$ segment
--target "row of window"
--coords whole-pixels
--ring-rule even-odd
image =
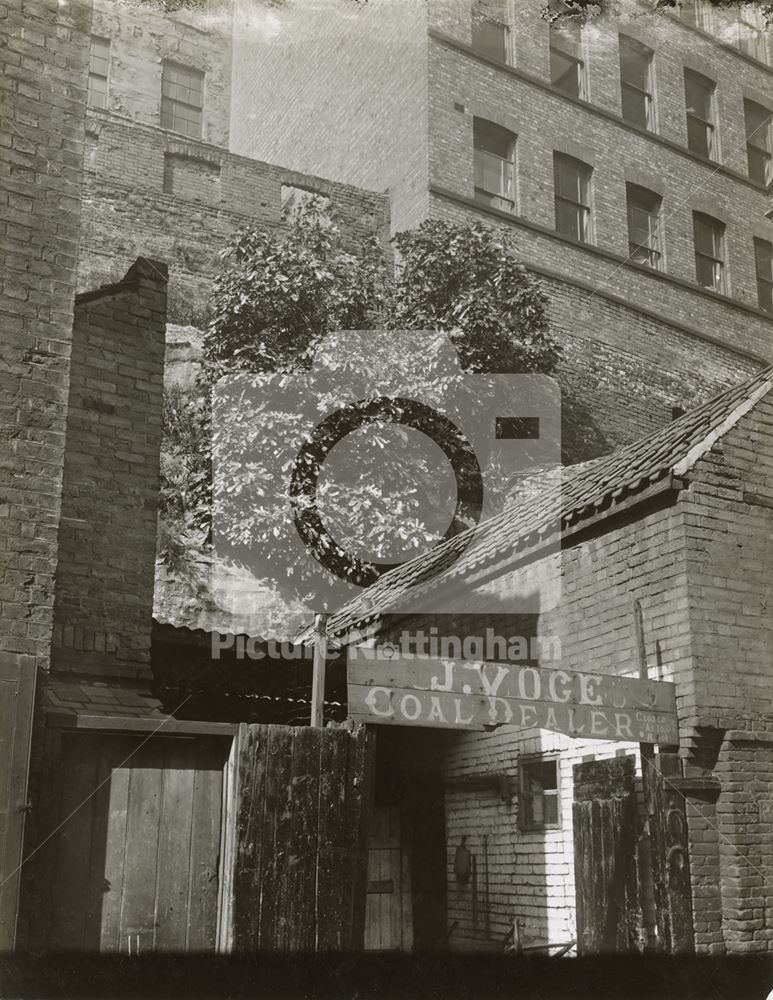
[[[202,117],[204,72],[169,61],[163,61],[162,70],[160,121],[161,127],[175,131],[194,138],[200,138],[202,131]],[[108,39],[92,36],[91,40],[88,85],[88,104],[94,107],[107,108],[110,59],[110,43]]]
[[[498,125],[480,118],[474,118],[474,183],[476,200],[507,212],[515,212],[515,134]],[[553,152],[555,227],[557,232],[581,242],[592,243],[592,167],[570,156]],[[662,197],[636,184],[626,184],[629,260],[657,270],[665,270],[662,217]],[[725,225],[719,220],[700,212],[693,212],[693,230],[696,279],[699,285],[723,294],[727,293],[727,264],[725,246]],[[773,313],[773,243],[755,238],[754,243],[759,307]]]
[[[619,38],[619,60],[622,116],[625,121],[639,128],[654,132],[656,128],[656,97],[654,81],[654,51],[637,40],[621,34]],[[688,150],[702,157],[716,162],[719,158],[719,150],[716,107],[716,82],[701,74],[685,68],[684,81]],[[561,22],[550,27],[550,84],[571,97],[587,100],[587,67],[583,52],[582,27],[576,22]],[[773,111],[747,99],[744,104],[748,173],[752,180],[766,185],[773,181]],[[476,19],[473,24],[473,48],[483,56],[506,62],[508,28],[498,21]]]

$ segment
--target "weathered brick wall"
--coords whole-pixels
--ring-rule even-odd
[[[3,122],[0,131],[0,162],[2,215],[0,297],[2,324],[0,379],[0,436],[2,440],[2,490],[0,494],[0,547],[3,551],[0,586],[0,668],[11,692],[18,677],[21,689],[14,732],[2,734],[5,755],[17,740],[21,748],[10,784],[0,791],[0,951],[14,946],[19,857],[8,846],[17,839],[18,804],[25,801],[28,770],[24,759],[31,721],[24,708],[38,676],[49,670],[68,387],[80,211],[90,5],[86,2],[60,3],[55,0],[17,0],[4,6],[0,20],[0,51]]]
[[[149,673],[161,432],[161,402],[165,342],[166,268],[142,257],[130,270],[122,283],[78,296],[75,309],[56,593],[52,671],[131,678]]]
[[[162,61],[167,60],[204,72],[202,124],[201,141],[227,148],[229,135],[231,56],[230,0],[209,0],[205,5],[165,12],[159,3],[148,0],[95,0],[92,34],[110,41],[110,58],[107,109],[131,121],[160,127]]]
[[[356,243],[372,235],[385,236],[388,231],[389,210],[386,196],[249,159],[145,125],[128,123],[107,113],[91,111],[88,122],[81,251],[77,282],[80,290],[119,279],[139,254],[156,256],[168,263],[170,275],[169,294],[169,322],[202,326],[205,322],[211,281],[219,266],[218,252],[240,227],[256,222],[270,229],[280,226],[282,185],[312,190],[330,199],[330,212],[346,239]]]
[[[773,578],[770,573],[773,559],[773,400],[768,394],[695,466],[691,488],[682,501],[687,539],[687,577],[691,631],[693,636],[695,703],[694,725],[725,729],[773,729]]]
[[[427,215],[427,147],[426,8],[415,0],[396,0],[387,4],[351,4],[341,0],[313,6],[299,0],[283,5],[269,5],[257,0],[236,0],[231,148],[238,153],[380,191],[388,190],[392,198],[392,222],[395,231],[412,227]]]
[[[26,0],[9,5],[0,24],[3,69],[4,125],[0,140],[0,167],[3,184],[3,270],[0,302],[3,328],[0,376],[4,487],[0,507],[4,556],[0,610],[0,648],[10,659],[32,657],[40,669],[48,669],[65,426],[82,173],[87,46],[90,12],[87,4],[58,5],[56,0]]]
[[[727,732],[715,771],[722,788],[717,807],[718,854],[720,858],[722,923],[726,951],[732,955],[773,951],[773,896],[770,889],[773,876],[773,857],[770,834],[773,817],[773,734],[743,730]]]

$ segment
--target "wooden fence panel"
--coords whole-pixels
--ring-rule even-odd
[[[636,861],[636,805],[634,789],[635,757],[625,756],[609,760],[588,762],[575,766],[573,817],[578,954],[595,954],[635,950],[639,920],[639,904]]]
[[[371,754],[364,728],[357,731],[259,725],[241,726],[236,812],[236,859],[233,882],[233,946],[235,951],[301,951],[352,950],[361,945],[364,913],[367,807]]]

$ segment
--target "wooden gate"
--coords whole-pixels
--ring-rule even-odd
[[[270,725],[239,726],[238,770],[236,778],[238,810],[233,850],[235,858],[232,891],[232,913],[226,916],[234,951],[315,951],[360,950],[363,945],[367,836],[373,749],[363,727],[356,731]]]
[[[632,755],[607,760],[582,763],[574,767],[574,792],[573,817],[578,954],[593,954],[636,950],[639,921],[639,903],[636,858],[636,805],[634,785],[635,759]]]
[[[215,947],[218,915],[223,779],[230,741],[215,737],[149,737],[104,734],[64,734],[62,738],[59,774],[60,798],[48,854],[47,930],[45,944],[52,950],[78,950],[142,954],[152,951],[212,951]]]
[[[0,953],[14,948],[18,892],[24,825],[36,667],[34,658],[0,654]]]

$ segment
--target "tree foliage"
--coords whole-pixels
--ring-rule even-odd
[[[550,373],[559,358],[558,346],[548,329],[546,296],[518,259],[513,242],[484,225],[429,221],[394,238],[398,266],[394,270],[375,238],[352,249],[317,202],[302,204],[284,231],[266,232],[252,226],[239,233],[222,253],[222,269],[214,284],[211,322],[205,337],[199,396],[186,412],[180,394],[167,398],[162,500],[167,517],[198,527],[206,524],[214,488],[220,546],[225,542],[229,557],[248,564],[251,550],[271,551],[287,573],[278,586],[289,600],[305,598],[304,572],[294,566],[297,539],[287,517],[286,457],[299,451],[300,408],[293,393],[313,389],[321,413],[352,402],[344,390],[347,372],[367,367],[376,384],[388,383],[398,362],[405,393],[440,408],[461,378],[442,369],[437,330],[451,341],[466,372]],[[426,450],[408,454],[416,442],[400,423],[389,421],[369,425],[367,445],[335,475],[322,476],[316,499],[326,525],[353,551],[388,563],[397,541],[403,558],[432,544],[448,523],[453,480],[439,476]],[[237,404],[211,414],[209,391],[229,380],[237,382]],[[277,398],[255,392],[249,381],[271,374],[281,378],[282,391]],[[401,331],[421,331],[413,357],[393,353]],[[354,349],[335,346],[335,330],[366,330]],[[482,396],[471,401],[485,413],[488,401]],[[213,488],[209,451],[217,468]],[[437,484],[434,495],[424,484]]]

